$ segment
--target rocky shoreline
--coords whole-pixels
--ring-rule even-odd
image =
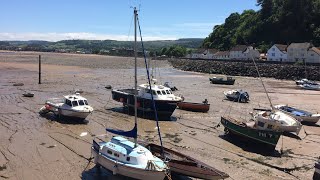
[[[222,74],[234,76],[242,76],[257,77],[258,75],[253,62],[232,62],[228,61],[202,60],[173,59],[172,59],[169,61],[174,68],[180,69],[186,71],[191,71],[204,73],[215,74]],[[295,79],[307,78],[311,80],[320,80],[320,66],[314,66],[308,65],[308,66],[289,64],[280,64],[262,63],[256,62],[261,76],[264,77],[270,77],[278,79],[297,80]],[[307,76],[305,75],[307,71]]]

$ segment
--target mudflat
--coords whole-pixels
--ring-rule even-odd
[[[133,87],[133,58],[91,55],[26,52],[8,52],[0,51],[0,58],[0,156],[0,179],[22,179],[26,180],[43,179],[126,179],[103,170],[98,171],[90,160],[91,154],[91,144],[94,137],[106,134],[105,127],[128,130],[133,127],[134,117],[126,113],[121,104],[112,100],[111,93],[105,86],[110,85],[115,88]],[[152,71],[159,83],[172,82],[179,90],[174,93],[184,95],[186,101],[200,102],[207,98],[211,106],[208,113],[196,113],[176,109],[170,121],[161,121],[160,125],[164,146],[177,150],[200,160],[218,169],[227,173],[234,179],[311,179],[314,171],[313,165],[319,156],[320,130],[319,123],[313,126],[303,126],[298,138],[283,136],[280,139],[274,152],[264,152],[263,147],[225,136],[222,125],[218,127],[221,115],[229,115],[235,118],[248,119],[253,108],[270,108],[269,103],[259,79],[246,77],[236,77],[236,82],[234,86],[209,84],[209,78],[216,75],[180,71],[171,67],[167,61],[150,61],[150,65],[154,67]],[[82,95],[87,98],[94,110],[92,114],[88,116],[86,121],[80,123],[60,120],[53,116],[39,116],[39,109],[43,106],[46,99],[70,94],[79,89],[83,90]],[[294,82],[267,78],[263,79],[273,104],[287,104],[316,113],[320,111],[320,92],[303,90],[296,87]],[[138,123],[139,140],[159,143],[155,121],[139,118]],[[251,101],[247,103],[237,103],[226,100],[222,92],[231,89],[243,89],[249,92]],[[139,58],[138,83],[146,83],[146,77],[143,60]],[[42,84],[38,84],[38,57],[40,53],[42,60]],[[35,93],[33,98],[21,96],[26,92]],[[23,86],[14,86],[15,83],[23,83]],[[106,139],[111,138],[113,134],[107,134]]]

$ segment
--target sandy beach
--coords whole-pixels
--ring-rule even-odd
[[[0,121],[0,179],[19,180],[26,180],[45,179],[49,180],[96,179],[127,179],[119,176],[115,176],[104,170],[98,172],[94,165],[90,160],[91,154],[90,150],[92,141],[95,136],[106,134],[105,127],[128,130],[133,127],[134,117],[122,111],[122,104],[112,100],[111,93],[105,86],[110,85],[114,88],[133,87],[133,58],[90,55],[26,52],[8,52],[0,51],[0,98],[1,102]],[[167,61],[151,61],[157,81],[161,84],[167,81],[172,82],[179,90],[174,93],[184,95],[186,101],[200,102],[207,98],[211,106],[208,113],[196,113],[176,109],[171,121],[161,121],[160,125],[164,146],[174,149],[196,158],[230,175],[232,179],[312,179],[315,160],[319,157],[320,131],[319,123],[314,126],[304,125],[299,134],[300,140],[284,136],[280,138],[275,152],[265,154],[253,148],[254,144],[239,141],[224,136],[223,126],[217,127],[223,114],[242,119],[247,119],[253,108],[270,108],[268,101],[259,79],[250,77],[236,77],[236,83],[232,86],[209,84],[209,78],[216,75],[180,71],[171,67]],[[78,89],[84,90],[83,96],[87,98],[94,110],[85,123],[80,123],[61,121],[52,116],[39,116],[39,109],[43,106],[46,99],[54,97],[60,97],[72,93]],[[273,104],[286,104],[313,112],[320,112],[320,92],[303,90],[296,87],[294,81],[279,80],[268,78],[263,78]],[[139,139],[150,142],[159,143],[155,121],[138,118],[138,129]],[[247,103],[235,103],[224,99],[223,92],[231,89],[244,89],[249,92],[251,101]],[[146,78],[143,60],[139,58],[138,83],[146,83]],[[42,58],[42,84],[38,84],[38,57],[40,53]],[[22,97],[23,92],[31,92],[36,95],[32,98]],[[23,86],[14,86],[13,83],[23,83]],[[107,140],[113,134],[107,134]],[[283,154],[279,155],[282,148]]]

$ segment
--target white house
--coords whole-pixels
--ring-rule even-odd
[[[313,63],[320,63],[320,48],[314,47],[313,47],[309,49],[308,52],[307,58],[306,62]]]
[[[310,43],[291,43],[287,48],[288,55],[287,56],[288,61],[291,62],[303,61],[307,60],[308,54],[308,50],[313,47],[312,46]]]
[[[206,59],[214,59],[214,54],[218,52],[218,50],[216,49],[207,49],[204,51],[203,58]]]
[[[204,58],[204,53],[207,51],[205,49],[201,48],[191,54],[191,58],[193,59],[197,59],[202,58],[200,59]]]
[[[218,52],[214,54],[214,59],[230,59],[229,55],[230,57],[230,55],[229,51],[218,51]]]
[[[259,51],[258,51],[251,46],[242,45],[238,45],[234,47],[230,50],[230,59],[243,60],[251,60],[252,58],[257,59],[259,59],[260,55]]]
[[[267,60],[270,61],[282,61],[280,62],[285,61],[283,62],[287,61],[287,45],[278,44],[274,44],[267,52]]]

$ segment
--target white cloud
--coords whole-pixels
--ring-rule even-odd
[[[133,37],[129,37],[126,35],[122,35],[102,34],[92,33],[82,32],[60,33],[50,32],[52,33],[38,33],[34,32],[20,33],[1,33],[0,31],[0,40],[23,40],[21,41],[30,40],[39,40],[52,41],[67,40],[74,39],[95,40],[115,40],[124,41],[133,40]],[[143,38],[144,41],[159,40],[174,40],[179,38],[172,36],[158,35],[160,36],[151,36],[145,35]]]

